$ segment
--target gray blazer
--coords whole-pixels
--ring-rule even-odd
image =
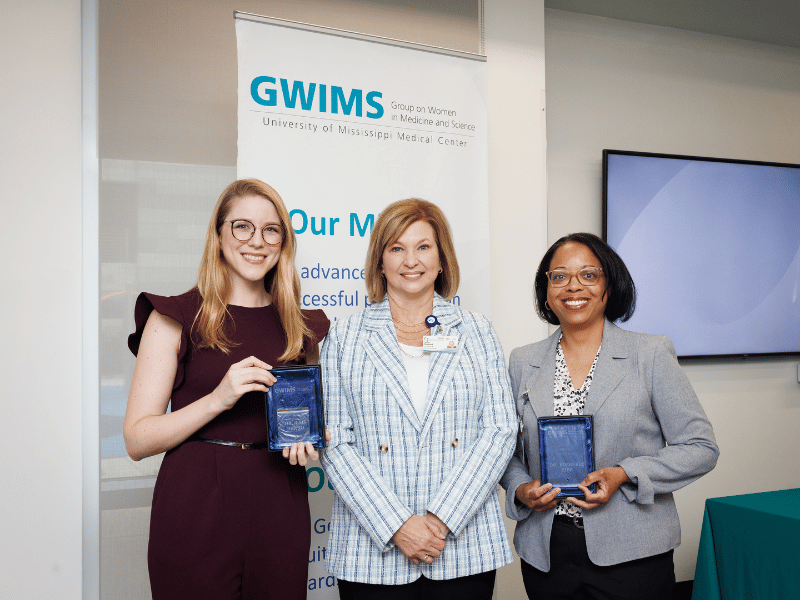
[[[588,555],[595,565],[608,566],[669,551],[680,545],[680,526],[672,492],[690,483],[714,468],[719,454],[711,426],[686,376],[678,364],[674,347],[667,337],[627,332],[606,320],[601,349],[584,411],[594,416],[595,469],[620,465],[632,481],[622,485],[606,505],[583,512]],[[550,571],[550,540],[554,509],[537,513],[516,500],[515,493],[519,486],[540,477],[537,417],[553,415],[553,389],[557,343],[560,329],[547,339],[513,350],[510,360],[510,374],[517,411],[524,428],[518,436],[517,449],[500,483],[507,490],[506,509],[508,517],[518,521],[513,542],[520,557],[541,571]]]

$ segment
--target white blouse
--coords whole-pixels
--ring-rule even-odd
[[[409,384],[409,389],[412,402],[417,413],[421,420],[423,419],[427,408],[427,392],[430,361],[430,354],[423,351],[422,347],[410,346],[398,342],[401,350],[401,355],[406,371]]]

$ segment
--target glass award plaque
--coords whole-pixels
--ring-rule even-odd
[[[590,472],[594,471],[593,432],[592,415],[578,415],[574,416],[538,417],[538,429],[542,484],[549,482],[555,487],[561,488],[557,498],[576,497],[584,497],[584,493],[577,487]],[[595,484],[589,487],[594,493]]]
[[[322,398],[321,369],[319,365],[301,365],[303,366],[279,367],[273,368],[271,372],[277,380],[265,395],[265,402],[270,450],[279,451],[297,442],[311,442],[315,448],[323,448],[325,430]]]

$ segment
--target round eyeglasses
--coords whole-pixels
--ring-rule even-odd
[[[571,273],[565,269],[557,269],[547,272],[546,274],[552,287],[558,288],[567,286],[574,274],[582,285],[588,286],[592,286],[597,284],[602,276],[602,269],[594,267],[584,267],[576,273]]]
[[[253,237],[257,228],[250,220],[241,219],[226,221],[231,223],[231,231],[234,238],[241,242],[249,242]],[[282,226],[275,224],[269,224],[261,228],[263,240],[269,245],[278,245],[282,242],[283,236]]]

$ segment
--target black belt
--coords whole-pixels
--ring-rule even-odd
[[[206,438],[198,436],[192,436],[186,441],[196,441],[240,448],[243,450],[254,450],[268,448],[270,442],[266,441],[249,443],[244,443],[228,441],[216,439]]]
[[[581,517],[565,515],[558,514],[554,516],[554,520],[558,522],[571,524],[580,529],[584,528],[583,522],[583,518]]]

